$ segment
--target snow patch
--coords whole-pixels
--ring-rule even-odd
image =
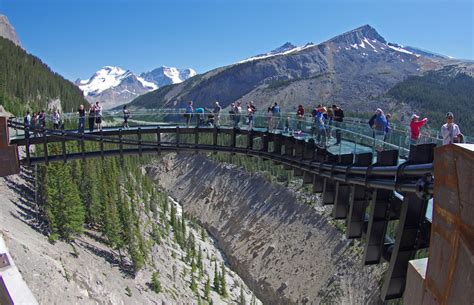
[[[251,61],[259,60],[282,55],[287,55],[293,53],[294,53],[310,48],[317,46],[313,44],[307,44],[305,45],[300,47],[296,47],[286,51],[277,53],[268,53],[261,56],[257,56],[253,57],[237,62],[239,64]]]
[[[405,53],[407,54],[414,55],[414,53],[404,49],[400,47],[390,46],[392,45],[386,45],[390,48],[398,52]]]
[[[363,41],[369,45],[374,51],[374,52],[378,52],[376,48],[369,42],[367,38],[363,38],[365,39]]]

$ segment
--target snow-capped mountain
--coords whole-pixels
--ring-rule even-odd
[[[163,66],[148,72],[142,73],[140,76],[147,81],[152,82],[156,84],[160,87],[167,85],[173,84],[180,83],[187,79],[196,75],[197,74],[194,70],[189,68],[187,69],[178,69],[174,67],[169,67]]]
[[[204,73],[200,78],[174,85],[173,90],[157,90],[141,96],[132,102],[131,107],[141,108],[172,107],[185,107],[187,102],[191,100],[198,104],[209,108],[216,99],[225,107],[235,101],[254,101],[258,109],[264,109],[274,101],[278,101],[281,107],[289,110],[294,109],[301,103],[337,103],[351,111],[358,111],[362,109],[374,109],[380,106],[389,105],[385,95],[393,86],[411,76],[422,75],[425,71],[436,70],[446,65],[453,64],[453,60],[423,55],[419,50],[388,42],[371,26],[365,25],[318,44],[308,44],[298,47],[288,43],[272,51],[254,56],[239,62]]]
[[[125,70],[114,66],[105,66],[92,75],[89,79],[83,80],[78,79],[75,83],[83,92],[87,100],[91,102],[100,101],[106,110],[129,102],[142,94],[155,90],[162,86],[169,84],[178,83],[183,81],[192,76],[196,75],[195,71],[191,69],[182,69],[162,67],[147,73],[142,73],[142,75],[150,75],[154,77],[148,77],[151,81],[146,80],[141,76],[135,74],[129,70]]]

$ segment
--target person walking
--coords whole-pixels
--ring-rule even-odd
[[[127,128],[128,130],[129,126],[128,121],[130,117],[130,112],[128,108],[127,109],[127,105],[124,105],[123,108],[123,128]]]
[[[410,144],[415,146],[418,142],[420,137],[420,133],[421,127],[422,127],[427,123],[428,119],[426,118],[419,120],[419,116],[415,114],[413,114],[411,118],[410,127]]]
[[[343,126],[344,113],[343,109],[339,106],[335,104],[333,106],[332,104],[333,114],[333,118],[334,124],[336,128],[336,145],[340,144],[342,139],[342,134],[341,129]]]
[[[193,101],[189,101],[185,111],[185,115],[184,115],[186,119],[186,127],[189,128],[189,125],[191,121],[194,110],[193,105]]]
[[[217,100],[215,103],[215,105],[213,111],[212,111],[214,115],[214,126],[218,128],[219,126],[220,128],[220,113],[222,109],[222,108]]]
[[[31,117],[29,109],[26,113],[25,117],[24,118],[24,124],[26,129],[29,129],[31,125]]]
[[[267,120],[268,131],[270,132],[272,130],[273,126],[273,111],[272,106],[269,106],[267,110],[266,118]]]
[[[46,115],[45,110],[42,110],[39,114],[38,118],[39,124],[42,129],[45,129],[46,125]]]
[[[235,105],[234,112],[234,128],[239,128],[239,124],[241,119],[242,111],[241,102],[239,101],[237,101]]]
[[[386,113],[386,118],[387,122],[386,131],[384,139],[384,142],[387,142],[389,140],[391,133],[391,121],[390,123],[391,118],[391,114],[389,112],[387,115]]]
[[[254,120],[255,119],[254,116],[256,111],[256,107],[253,105],[253,101],[251,101],[247,104],[248,122],[249,126],[249,130],[251,130],[253,128]]]
[[[273,127],[272,129],[276,129],[280,128],[281,115],[281,111],[280,107],[277,102],[275,102],[272,108],[273,113],[272,117],[274,126]]]
[[[84,133],[85,125],[85,109],[83,104],[81,104],[78,109],[78,118],[79,116],[78,123],[78,132],[80,133]]]
[[[97,101],[95,107],[95,121],[97,125],[97,128],[100,132],[102,129],[102,125],[101,127],[102,121],[102,107],[99,102],[100,101]]]
[[[322,105],[318,105],[316,114],[315,121],[317,136],[317,142],[319,146],[326,147],[327,139],[327,135],[325,123],[326,120],[324,115],[327,111],[327,109],[326,108],[321,106]]]
[[[51,118],[53,123],[53,129],[58,130],[60,126],[60,115],[58,110],[54,110]]]
[[[374,141],[375,141],[374,145],[377,151],[382,151],[383,149],[383,143],[385,136],[387,126],[387,122],[386,117],[382,109],[378,108],[377,109],[375,115],[375,117],[372,122],[372,128],[374,136]],[[371,124],[370,120],[368,124]]]
[[[205,115],[205,111],[204,108],[200,107],[195,109],[196,114],[197,126],[198,127],[204,126]]]
[[[463,141],[463,136],[460,131],[460,129],[458,125],[454,123],[454,117],[452,112],[448,112],[446,115],[446,119],[447,121],[441,128],[441,134],[443,142],[443,145],[446,145],[456,143],[462,143]]]
[[[39,123],[39,114],[38,112],[34,112],[31,121],[31,128],[33,131],[33,135],[35,138],[38,134],[37,129],[38,131]]]
[[[89,131],[92,133],[94,131],[95,119],[95,106],[93,105],[91,105],[89,109],[89,116],[88,120],[89,126]]]
[[[303,105],[300,104],[297,109],[296,115],[297,123],[296,131],[297,133],[301,133],[303,128],[304,114],[305,111]]]

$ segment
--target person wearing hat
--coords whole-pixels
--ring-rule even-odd
[[[462,139],[463,137],[461,133],[458,125],[454,123],[454,117],[452,112],[448,112],[446,115],[447,123],[442,126],[441,129],[441,133],[443,140],[443,145],[446,145],[454,143],[463,143]]]
[[[421,127],[425,125],[428,120],[429,119],[425,118],[421,120],[419,120],[419,116],[415,114],[413,114],[411,118],[410,127],[410,144],[415,146],[418,142],[420,135],[420,131]]]

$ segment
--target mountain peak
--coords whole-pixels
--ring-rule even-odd
[[[21,47],[21,44],[12,25],[10,23],[8,19],[5,15],[0,15],[0,37],[3,37],[11,41],[18,46]]]
[[[376,40],[382,43],[386,43],[386,40],[370,25],[367,24],[362,26],[342,34],[335,37],[329,40],[328,42],[341,43],[357,44],[365,38],[372,40]]]
[[[283,52],[296,48],[296,46],[289,42],[286,42],[281,46],[269,52],[271,54],[279,53]]]

